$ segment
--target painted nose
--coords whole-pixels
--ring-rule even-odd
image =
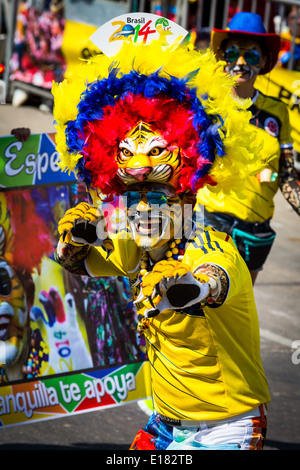
[[[237,64],[240,65],[245,65],[246,62],[243,56],[241,55],[240,55],[237,61]]]
[[[141,195],[141,199],[139,203],[136,208],[136,210],[141,212],[144,211],[149,210],[149,207],[148,202],[145,194]]]
[[[147,155],[146,155],[141,152],[138,153],[138,154],[132,157],[129,161],[127,166],[125,170],[126,172],[127,173],[133,177],[138,181],[143,181],[148,178],[147,177],[151,171],[151,163]]]
[[[145,180],[151,171],[151,167],[144,167],[140,168],[127,168],[125,169],[126,173],[133,177],[137,180],[141,182]]]

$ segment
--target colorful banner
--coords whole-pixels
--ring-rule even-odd
[[[294,147],[297,152],[300,152],[300,72],[288,70],[281,68],[274,68],[270,73],[264,76],[259,76],[254,85],[260,90],[267,95],[273,96],[287,104],[289,111],[291,127],[292,127],[292,136],[294,143]]]
[[[14,136],[1,137],[0,142],[0,188],[15,188],[21,186],[30,186],[40,184],[44,184],[66,182],[76,182],[74,174],[63,173],[58,165],[58,154],[55,148],[55,133],[44,134],[33,134],[27,141],[23,142],[17,141]]]
[[[89,371],[84,373],[52,377],[26,383],[9,385],[0,388],[0,427],[39,421],[43,420],[63,417],[76,414],[124,404],[138,400],[142,397],[150,396],[151,392],[147,384],[150,384],[150,370],[148,362],[144,362],[106,369]]]
[[[85,187],[74,182],[74,176],[60,171],[58,166],[53,134],[32,135],[26,142],[19,142],[12,136],[0,138],[0,179],[1,183],[0,200],[0,425],[4,426],[91,410],[98,407],[118,405],[150,396],[144,338],[137,337],[137,313],[132,301],[129,279],[121,277],[101,277],[75,276],[63,269],[53,258],[59,235],[57,228],[58,222],[68,209],[87,199]],[[114,230],[116,221],[123,220],[122,209],[116,202],[104,208],[110,219],[108,227]]]

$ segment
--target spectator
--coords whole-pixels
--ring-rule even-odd
[[[261,156],[263,161],[265,148],[269,150],[273,147],[276,158],[259,174],[255,176],[249,176],[244,188],[246,199],[233,191],[229,196],[210,191],[208,187],[200,190],[198,196],[198,202],[205,205],[205,223],[231,235],[236,243],[249,268],[254,283],[259,272],[263,267],[272,246],[275,237],[275,233],[270,224],[274,211],[274,197],[279,187],[284,196],[296,212],[300,215],[300,191],[296,172],[293,161],[293,148],[290,130],[288,110],[285,104],[274,98],[264,95],[255,88],[255,80],[259,74],[267,74],[276,64],[281,40],[277,34],[267,34],[260,16],[254,13],[242,12],[236,14],[230,22],[226,30],[213,29],[211,39],[212,49],[218,59],[223,59],[226,63],[224,70],[237,80],[232,90],[233,95],[239,100],[250,99],[251,124],[259,128],[264,136],[265,145]]]

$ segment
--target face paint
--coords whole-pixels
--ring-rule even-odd
[[[14,271],[5,259],[0,258],[0,336],[0,340],[4,342],[6,365],[14,364],[18,359],[22,352],[23,344],[26,338],[26,330],[28,318],[27,305],[23,286],[18,277]]]
[[[162,246],[175,236],[182,227],[182,202],[180,197],[172,192],[168,187],[163,188],[152,188],[147,191],[144,188],[140,190],[131,191],[124,194],[124,203],[127,204],[127,212],[128,220],[133,237],[137,245],[146,250],[150,250]]]
[[[254,71],[252,67],[250,67],[247,65],[240,65],[242,66],[236,65],[228,65],[224,68],[226,72],[231,74],[234,77],[238,75],[240,75],[243,77],[247,77],[248,81],[252,79],[254,75]],[[259,71],[255,74],[258,75]]]
[[[239,58],[242,55],[247,64],[254,66],[259,64],[261,60],[261,56],[259,52],[255,50],[251,49],[251,50],[242,51],[237,48],[233,47],[229,48],[227,48],[224,53],[224,58],[228,64],[236,62]]]
[[[262,56],[262,52],[258,42],[252,40],[232,39],[227,42],[223,57],[227,64],[225,68],[225,71],[235,77],[238,75],[237,82],[248,81],[255,79],[260,72],[266,59]]]
[[[163,245],[168,239],[167,233],[172,233],[172,219],[167,214],[157,210],[153,209],[150,211],[136,211],[128,216],[130,228],[137,245],[146,250],[149,250]]]

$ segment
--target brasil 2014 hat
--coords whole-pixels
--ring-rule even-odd
[[[255,13],[245,12],[240,12],[235,15],[228,24],[227,28],[224,30],[213,28],[211,35],[211,48],[219,60],[221,57],[221,46],[223,41],[230,38],[235,35],[242,35],[249,38],[256,39],[262,44],[264,45],[265,52],[267,56],[267,61],[264,67],[261,71],[261,74],[267,74],[276,64],[280,48],[280,36],[274,33],[267,33],[261,16]]]

